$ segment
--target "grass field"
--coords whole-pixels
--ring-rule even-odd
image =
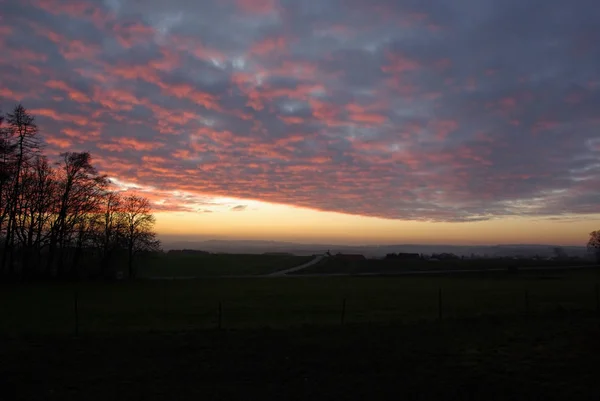
[[[377,400],[400,399],[437,400],[591,400],[600,398],[600,317],[597,288],[600,271],[591,270],[505,273],[483,273],[455,276],[417,277],[340,277],[212,278],[200,280],[141,280],[133,282],[104,283],[3,285],[0,289],[0,400],[194,400],[199,399],[222,400]],[[222,305],[222,330],[217,329],[219,301]],[[442,292],[442,321],[439,320],[439,288]]]
[[[77,316],[79,333],[163,330],[170,331],[210,328],[218,325],[220,302],[222,306],[221,323],[225,328],[272,327],[296,327],[304,325],[340,325],[342,318],[347,323],[433,320],[439,317],[439,289],[442,293],[442,318],[535,314],[558,311],[594,311],[597,307],[596,285],[600,280],[599,270],[532,272],[466,275],[458,277],[348,277],[230,278],[194,280],[141,280],[134,282],[68,284],[64,283],[2,286],[0,293],[0,333],[73,333]],[[74,307],[77,292],[77,314]]]
[[[143,277],[202,277],[260,275],[267,274],[301,265],[312,259],[311,256],[277,255],[261,254],[204,254],[166,253],[145,256],[138,261],[138,276]]]
[[[526,259],[522,260],[508,259],[461,259],[440,261],[414,260],[401,260],[371,259],[351,261],[331,257],[324,259],[317,264],[293,273],[298,275],[315,274],[350,274],[373,273],[390,274],[411,271],[444,270],[474,270],[483,271],[491,269],[505,269],[523,267],[573,266],[588,265],[593,266],[596,262],[587,260],[542,260]]]
[[[299,328],[279,330],[216,330],[181,333],[126,333],[57,337],[0,338],[0,398],[4,400],[150,400],[308,400],[555,400],[586,401],[600,399],[600,327],[598,317],[580,314],[497,319],[452,320],[441,324],[424,322],[410,325],[357,325]]]

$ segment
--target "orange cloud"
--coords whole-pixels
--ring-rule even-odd
[[[105,144],[98,144],[97,146],[102,149],[108,150],[112,152],[122,152],[128,149],[131,149],[137,151],[149,151],[157,149],[164,147],[164,144],[160,143],[156,143],[141,141],[134,138],[123,137],[119,138],[113,139],[111,143]]]
[[[69,97],[76,102],[89,103],[90,101],[89,97],[82,92],[70,86],[66,83],[62,81],[54,80],[50,80],[45,83],[46,87],[60,90],[68,94]]]
[[[43,116],[55,120],[55,121],[68,122],[81,126],[85,126],[89,124],[89,119],[83,116],[66,113],[59,113],[51,109],[34,109],[29,111],[35,115]]]
[[[384,123],[388,119],[385,115],[369,112],[369,110],[375,109],[379,107],[378,105],[372,105],[368,107],[364,107],[356,104],[349,104],[345,106],[349,113],[349,119],[354,122],[366,124],[380,124]]]
[[[46,142],[61,149],[66,149],[72,147],[72,142],[66,139],[48,136],[45,137]]]
[[[153,38],[156,32],[152,27],[139,22],[135,22],[131,23],[118,23],[113,25],[112,30],[121,46],[128,49],[136,45],[146,43]]]
[[[277,10],[276,0],[237,0],[237,4],[240,9],[244,12],[254,14],[269,14]]]
[[[432,127],[433,125],[433,130],[436,136],[440,140],[444,140],[451,132],[456,131],[459,127],[458,121],[453,120],[440,120],[433,122]]]
[[[417,69],[421,66],[417,61],[406,57],[400,54],[390,53],[388,56],[389,64],[381,67],[382,71],[390,73],[401,74],[405,72],[412,71]]]
[[[94,4],[84,0],[72,1],[67,2],[63,0],[32,0],[33,4],[38,7],[51,14],[58,15],[67,15],[74,18],[78,18],[87,20],[91,22],[98,28],[104,27],[106,23],[113,19],[114,17],[104,12]]]
[[[283,121],[287,124],[302,124],[304,121],[304,119],[300,117],[292,116],[278,116],[279,119]]]
[[[274,52],[280,52],[286,50],[286,41],[284,37],[280,37],[276,38],[268,38],[253,45],[250,50],[250,53],[258,55],[265,55]]]

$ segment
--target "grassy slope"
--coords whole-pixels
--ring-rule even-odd
[[[255,254],[211,254],[207,255],[197,254],[192,255],[182,254],[165,254],[148,256],[139,260],[139,277],[179,277],[249,275],[261,275],[298,266],[312,259],[310,256],[265,255]]]
[[[369,325],[304,328],[281,330],[210,331],[173,334],[146,333],[68,337],[34,337],[0,340],[0,398],[30,400],[192,400],[373,400],[396,399],[445,400],[591,400],[600,398],[600,342],[599,321],[597,317],[578,315],[562,316],[556,315],[551,318],[482,319],[394,326]]]
[[[560,310],[594,310],[596,306],[594,287],[600,280],[599,271],[588,271],[533,273],[455,277],[409,277],[367,278],[347,277],[313,278],[308,277],[278,278],[219,279],[127,282],[110,284],[100,283],[81,283],[78,290],[80,332],[111,332],[193,329],[215,327],[217,320],[218,302],[223,304],[223,326],[228,328],[300,326],[306,324],[336,325],[341,321],[342,299],[347,299],[346,322],[369,322],[412,321],[424,319],[436,319],[438,315],[438,288],[442,289],[444,317],[462,317],[499,314],[518,315],[526,312],[525,293],[529,292],[529,309],[532,314]],[[47,332],[71,333],[74,329],[74,284],[62,284],[5,286],[0,289],[0,333]]]

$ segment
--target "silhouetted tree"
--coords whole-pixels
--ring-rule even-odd
[[[565,259],[568,257],[566,253],[563,248],[559,247],[555,247],[553,248],[553,252],[554,254],[556,259],[561,259],[559,260]]]
[[[3,238],[5,234],[4,228],[4,224],[8,216],[11,203],[10,202],[10,194],[11,196],[10,185],[14,172],[14,165],[12,162],[14,159],[14,152],[16,148],[15,144],[11,141],[10,131],[4,126],[4,116],[0,113],[0,234]],[[2,240],[2,245],[5,243]]]
[[[115,254],[121,246],[125,237],[125,226],[124,215],[122,211],[123,199],[120,193],[115,191],[108,191],[103,195],[101,215],[97,223],[97,228],[95,238],[95,243],[100,255],[100,261],[101,275],[105,277],[109,265],[113,261]]]
[[[7,121],[8,125],[6,130],[8,130],[7,141],[14,148],[10,155],[9,164],[13,164],[12,181],[7,201],[8,209],[8,217],[2,262],[2,269],[4,270],[8,262],[10,274],[14,273],[14,247],[15,241],[16,221],[18,209],[18,199],[21,194],[21,184],[23,172],[29,167],[29,163],[39,150],[39,140],[37,136],[38,130],[34,117],[28,113],[26,109],[20,104],[14,108],[13,112],[7,114]]]
[[[595,256],[598,263],[600,264],[600,230],[596,231],[594,231],[590,233],[590,237],[587,246],[588,250],[594,253]]]
[[[130,277],[135,277],[133,258],[138,252],[158,250],[159,244],[153,231],[154,220],[148,199],[134,195],[124,198],[119,193],[107,190],[110,182],[93,167],[91,156],[88,152],[68,152],[60,155],[60,160],[53,166],[42,152],[35,119],[19,104],[6,118],[0,115],[0,277],[9,276],[27,278],[42,274],[48,277],[78,277],[83,273],[92,273],[82,267],[99,265],[103,276],[107,267],[112,264],[119,250],[127,251]]]
[[[91,165],[91,155],[87,152],[78,153],[68,152],[61,155],[62,159],[57,172],[58,176],[58,200],[55,220],[52,222],[48,258],[48,270],[53,273],[57,262],[56,272],[60,277],[65,271],[66,248],[73,247],[80,250],[86,238],[84,238],[93,224],[88,224],[86,219],[90,213],[98,212],[102,193],[108,183],[106,177],[98,175],[97,170]],[[75,266],[78,260],[77,256],[74,261]]]
[[[15,235],[22,255],[21,270],[24,275],[32,274],[31,269],[31,258],[35,257],[39,262],[40,252],[48,237],[48,225],[53,215],[55,203],[55,180],[54,173],[45,156],[37,156],[31,168],[23,175],[21,193],[17,200],[18,204],[18,210],[15,228]]]
[[[135,195],[131,195],[124,198],[122,210],[125,228],[124,229],[126,247],[128,255],[128,272],[131,279],[135,278],[136,274],[136,270],[134,264],[134,258],[136,254],[145,251],[154,251],[158,250],[160,246],[160,242],[156,239],[156,235],[153,230],[155,219],[151,213],[150,204],[148,199]]]

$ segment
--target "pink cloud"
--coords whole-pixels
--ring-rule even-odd
[[[433,130],[436,136],[440,140],[446,139],[449,134],[455,131],[460,127],[458,121],[452,120],[439,120],[433,122],[432,125]]]
[[[160,143],[152,142],[141,141],[133,138],[123,137],[113,139],[111,143],[105,144],[100,144],[96,145],[101,149],[104,149],[113,152],[122,152],[128,149],[139,151],[149,151],[157,149],[164,147],[164,144]]]
[[[277,0],[237,0],[237,4],[240,10],[246,13],[263,15],[273,13],[277,8]]]
[[[278,116],[279,120],[280,119],[287,124],[300,124],[304,123],[304,119],[300,117],[290,116]]]
[[[29,111],[35,115],[46,117],[60,122],[66,122],[81,126],[85,126],[89,124],[90,120],[84,116],[66,113],[59,113],[54,110],[50,109],[34,109]]]
[[[90,101],[89,97],[82,92],[70,86],[62,81],[54,80],[50,80],[45,83],[46,87],[63,91],[73,100],[77,102],[85,103],[89,103]]]
[[[70,140],[63,138],[54,137],[50,136],[45,136],[45,140],[47,143],[60,149],[66,149],[71,148],[73,144]]]
[[[84,0],[73,1],[55,0],[31,0],[35,6],[36,6],[51,14],[58,15],[66,15],[73,18],[82,19],[92,22],[95,26],[100,28],[105,26],[107,22],[111,21],[114,17],[97,7],[97,5]]]
[[[555,121],[543,119],[537,122],[536,122],[532,129],[532,133],[535,135],[541,132],[545,131],[549,131],[554,129],[559,126],[559,123]]]
[[[279,37],[275,38],[267,38],[261,41],[254,44],[250,49],[250,53],[257,55],[265,55],[270,53],[279,52],[286,50],[287,45],[286,41],[284,37]]]
[[[132,22],[121,22],[113,24],[112,30],[120,44],[125,48],[128,49],[136,45],[147,43],[152,40],[156,32],[152,27],[136,21]]]
[[[389,64],[381,67],[382,71],[385,72],[397,74],[401,74],[407,72],[416,70],[420,67],[420,63],[415,60],[406,57],[400,54],[390,53],[388,57]]]

